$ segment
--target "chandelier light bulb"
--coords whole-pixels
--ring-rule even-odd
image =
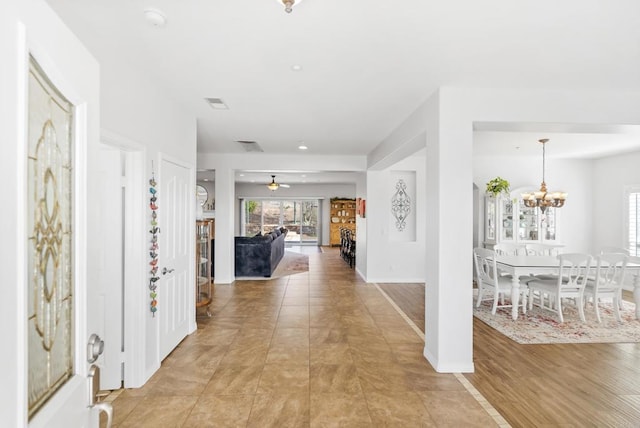
[[[284,0],[283,2],[285,6],[285,10],[287,13],[291,13],[292,12],[292,8],[295,2],[294,0]]]
[[[276,0],[280,5],[285,7],[285,12],[290,13],[292,12],[294,6],[296,6],[300,4],[303,0]]]

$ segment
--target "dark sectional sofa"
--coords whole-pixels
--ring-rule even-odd
[[[285,250],[285,239],[288,229],[280,228],[262,236],[246,237],[235,237],[235,277],[257,276],[270,277],[283,257]]]

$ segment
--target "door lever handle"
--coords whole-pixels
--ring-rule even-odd
[[[171,273],[176,269],[168,269],[165,267],[164,267],[161,272],[163,276],[164,275],[165,275],[169,273]]]
[[[110,428],[112,427],[113,415],[113,408],[111,403],[105,402],[101,402],[96,404],[95,404],[91,407],[101,412],[105,412],[107,416],[106,428]]]

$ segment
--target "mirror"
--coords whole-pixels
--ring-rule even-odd
[[[204,206],[204,205],[208,199],[208,192],[206,188],[201,185],[196,185],[196,190],[197,200],[200,206]]]

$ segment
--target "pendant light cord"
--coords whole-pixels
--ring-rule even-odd
[[[543,172],[542,174],[543,178],[543,182],[545,182],[545,150],[546,142],[544,142],[542,143],[543,147]]]

